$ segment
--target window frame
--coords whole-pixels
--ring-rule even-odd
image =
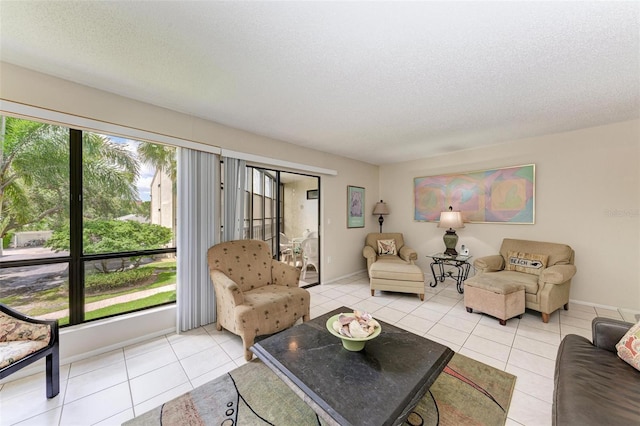
[[[85,254],[83,244],[83,232],[84,228],[83,211],[83,132],[94,132],[89,130],[80,130],[69,125],[55,124],[69,130],[69,188],[70,192],[69,207],[69,217],[70,241],[69,255],[63,256],[45,256],[37,258],[4,261],[0,262],[0,269],[68,263],[69,295],[68,299],[69,323],[60,326],[66,327],[123,315],[160,306],[175,304],[175,302],[168,302],[89,320],[85,320],[85,263],[94,261],[128,257],[149,256],[164,254],[178,254],[177,246],[154,249],[123,252],[114,252],[94,254]],[[19,119],[43,123],[47,121],[32,118],[9,115]],[[99,132],[107,137],[114,136],[107,133]],[[167,143],[151,142],[165,145],[174,146]],[[126,138],[136,140],[133,136]],[[174,242],[177,236],[173,235]]]

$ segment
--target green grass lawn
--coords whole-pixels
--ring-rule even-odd
[[[176,291],[170,291],[168,292],[159,293],[145,298],[134,300],[129,302],[116,304],[91,311],[85,313],[85,320],[91,320],[124,313],[158,305],[171,302],[175,302],[176,298]],[[59,325],[65,325],[69,323],[69,317],[59,318]]]
[[[143,285],[130,285],[122,289],[117,288],[91,295],[85,295],[86,304],[129,294],[133,294],[141,291],[165,286],[176,283],[176,261],[158,261],[144,265],[140,269],[151,269],[156,273],[154,281]],[[36,305],[25,311],[26,315],[39,316],[68,308],[68,293],[67,286],[65,285],[35,293],[31,295],[32,300],[27,300],[27,303]],[[122,305],[134,304],[133,306],[114,313],[125,312],[155,305],[151,300],[157,296],[141,299],[145,304],[138,306],[137,300]],[[25,304],[24,296],[11,296],[0,300],[0,302],[12,306],[19,306]],[[102,317],[113,313],[97,314],[92,314],[103,310],[102,309],[85,314],[87,319]],[[169,301],[158,297],[156,305]],[[69,318],[65,318],[65,325]],[[107,311],[111,307],[103,309]],[[61,318],[60,324],[64,324]],[[173,292],[175,301],[175,290]]]

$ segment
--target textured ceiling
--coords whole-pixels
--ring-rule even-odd
[[[0,5],[0,60],[273,138],[377,164],[397,162],[527,137],[599,125],[639,117],[640,104],[640,2],[333,2],[15,1],[1,0]]]

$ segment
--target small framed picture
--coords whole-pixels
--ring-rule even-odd
[[[308,200],[317,199],[319,198],[319,190],[315,189],[316,190],[307,190],[306,194],[307,194],[306,196]]]
[[[363,228],[365,225],[364,215],[365,197],[365,188],[353,186],[347,186],[347,228]]]

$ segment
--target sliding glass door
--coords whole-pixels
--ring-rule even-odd
[[[245,214],[244,237],[263,240],[268,242],[275,257],[296,267],[301,270],[300,286],[309,286],[320,282],[320,253],[319,225],[320,177],[247,166],[247,173],[245,197]]]
[[[281,259],[295,265],[301,269],[301,276],[300,285],[305,286],[319,283],[320,270],[319,253],[320,249],[319,238],[319,205],[320,201],[319,192],[319,177],[297,174],[286,172],[280,172],[281,203],[280,214],[281,231],[280,238],[288,243],[289,247],[283,245],[284,253],[280,254]]]

